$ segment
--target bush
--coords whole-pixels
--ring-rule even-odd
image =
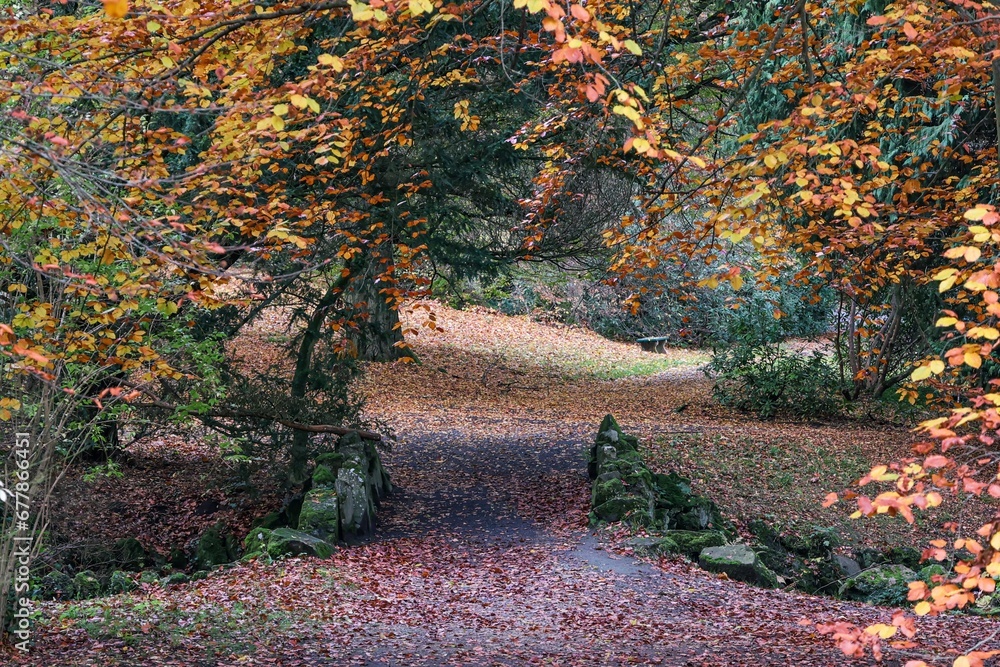
[[[837,372],[828,358],[818,351],[806,355],[784,350],[779,343],[742,340],[733,345],[715,352],[705,372],[715,380],[713,395],[719,403],[769,420],[782,413],[798,417],[825,417],[837,415],[842,406],[838,390]]]

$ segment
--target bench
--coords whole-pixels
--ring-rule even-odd
[[[636,339],[643,351],[662,353],[666,352],[668,337],[645,337],[645,338]]]

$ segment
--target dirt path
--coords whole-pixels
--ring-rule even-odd
[[[72,605],[49,605],[32,654],[11,661],[26,665],[167,666],[227,667],[236,665],[409,667],[558,665],[575,666],[650,665],[709,667],[728,665],[818,666],[871,664],[849,660],[801,619],[869,624],[888,620],[891,610],[789,592],[764,590],[709,575],[680,558],[643,563],[591,533],[586,524],[589,499],[584,453],[603,414],[614,411],[625,428],[644,435],[696,428],[711,433],[764,432],[773,427],[713,412],[704,380],[690,357],[648,376],[617,379],[606,368],[601,378],[580,370],[579,348],[618,365],[663,364],[588,334],[539,329],[531,322],[450,312],[452,331],[461,331],[462,347],[454,345],[456,335],[438,337],[418,348],[424,365],[372,367],[368,380],[369,411],[387,419],[399,438],[386,460],[398,489],[381,507],[377,532],[368,543],[338,550],[330,560],[290,559],[274,563],[255,561],[215,572],[203,581]],[[951,665],[947,649],[971,646],[1000,627],[986,619],[921,619],[921,646],[890,649],[887,666],[915,658]],[[809,432],[816,437],[856,439],[856,428],[818,427]],[[565,340],[574,353],[563,356]]]

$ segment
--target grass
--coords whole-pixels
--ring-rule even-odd
[[[825,509],[820,504],[829,491],[841,491],[866,473],[875,462],[861,445],[842,442],[834,443],[824,438],[788,437],[779,433],[773,438],[728,437],[717,435],[660,436],[651,442],[646,455],[650,467],[658,472],[675,471],[691,479],[695,491],[714,499],[726,515],[741,525],[759,517],[800,534],[817,526],[835,528],[846,545],[886,547],[922,545],[920,533],[934,534],[948,515],[945,509],[931,513],[918,513],[913,528],[900,519],[882,516],[860,520],[849,519],[851,508],[843,502]]]

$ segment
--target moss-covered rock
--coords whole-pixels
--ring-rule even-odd
[[[775,588],[778,584],[776,575],[759,561],[755,552],[746,545],[737,544],[706,548],[699,554],[699,566],[707,571],[717,573],[725,573],[729,578],[750,583],[767,588]]]
[[[237,556],[234,538],[226,530],[222,524],[216,524],[204,532],[198,539],[192,561],[195,569],[209,569],[219,565],[234,561]]]
[[[190,581],[190,577],[186,574],[182,572],[175,572],[160,579],[160,583],[164,586],[174,585],[187,583]]]
[[[359,536],[369,534],[373,528],[374,510],[374,504],[366,474],[366,466],[361,462],[348,462],[338,470],[335,487],[339,502],[340,514],[340,528],[343,535],[348,536]]]
[[[315,488],[307,493],[304,499],[298,522],[298,530],[308,533],[322,540],[336,542],[339,537],[340,507],[339,496],[334,488]]]
[[[268,537],[266,552],[272,559],[278,559],[285,556],[306,555],[325,559],[330,557],[333,552],[333,547],[325,541],[303,532],[286,528],[277,528]]]
[[[73,580],[73,591],[75,599],[86,599],[100,597],[102,589],[101,583],[93,571],[86,570],[76,574]]]
[[[148,565],[152,564],[153,560],[142,546],[140,542],[135,538],[130,537],[118,540],[115,544],[114,549],[116,556],[116,562],[118,566],[124,570],[133,571],[139,571]]]
[[[312,487],[315,489],[334,486],[336,479],[336,473],[328,465],[317,465],[312,476]]]
[[[267,553],[267,547],[272,531],[271,529],[263,528],[253,528],[245,537],[243,542],[244,550],[244,555],[242,560],[248,560],[262,555]]]
[[[107,591],[111,594],[116,594],[129,592],[137,588],[137,584],[129,574],[120,570],[116,570],[109,576],[107,587]]]
[[[67,600],[73,598],[75,590],[73,578],[63,572],[57,570],[53,570],[40,579],[37,595],[43,599],[58,599]]]
[[[718,531],[703,531],[669,530],[664,534],[665,538],[671,540],[676,546],[676,552],[687,556],[693,560],[697,560],[701,552],[707,548],[724,546],[728,541],[723,533]]]
[[[626,543],[627,546],[631,547],[636,554],[656,557],[667,554],[678,553],[679,551],[678,545],[668,537],[654,537],[639,537],[630,539]]]
[[[159,582],[159,576],[155,571],[151,570],[145,570],[140,574],[139,581],[140,584],[154,584]]]
[[[908,592],[908,583],[918,579],[917,574],[911,569],[903,565],[890,564],[872,567],[849,579],[841,587],[839,593],[841,597],[863,601],[873,604],[895,606],[905,603]]]

